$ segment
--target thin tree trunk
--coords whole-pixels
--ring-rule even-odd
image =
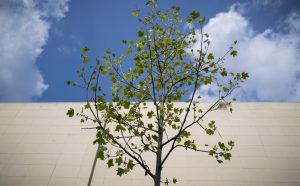
[[[90,175],[89,179],[88,184],[87,186],[90,186],[91,184],[94,172],[97,161],[97,155],[100,145],[99,147],[99,143],[98,145],[95,156],[93,164]]]
[[[164,110],[164,106],[162,103],[160,106],[160,114],[158,124],[158,143],[157,145],[158,149],[156,155],[156,171],[155,175],[154,186],[160,186],[161,182],[161,175],[162,169],[161,165],[162,157],[162,149],[163,135],[164,125],[163,127],[164,117],[164,113],[163,108]]]
[[[158,148],[159,146],[156,156],[156,170],[154,183],[156,183],[153,185],[158,186],[160,186],[161,180],[161,175],[162,167],[159,165],[161,165],[162,151],[161,147],[162,143],[162,140],[163,134],[160,130],[159,135]]]

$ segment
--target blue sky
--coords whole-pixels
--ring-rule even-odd
[[[144,1],[138,0],[91,0],[87,1],[73,0],[0,0],[0,102],[26,101],[43,102],[72,101],[83,101],[83,93],[78,89],[67,87],[65,82],[70,79],[76,79],[76,70],[81,67],[80,49],[84,46],[90,47],[94,58],[103,54],[106,48],[110,48],[119,54],[125,51],[120,42],[124,39],[136,39],[136,32],[140,27],[136,18],[131,16],[131,10],[138,9],[145,12]],[[247,1],[187,0],[162,0],[158,2],[160,8],[167,8],[173,5],[181,6],[183,18],[192,10],[197,10],[208,19],[204,29],[212,38],[212,51],[220,55],[230,43],[235,40],[239,41],[238,47],[239,55],[235,62],[229,60],[227,67],[236,70],[241,70],[249,72],[250,78],[236,94],[240,101],[300,101],[300,0],[251,0]],[[206,93],[214,91],[215,87],[204,87],[197,92],[207,100],[215,99],[213,95]],[[109,81],[104,81],[105,87],[110,87]],[[197,48],[197,44],[193,47]]]

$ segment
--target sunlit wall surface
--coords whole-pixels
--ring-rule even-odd
[[[164,168],[163,175],[171,178],[176,177],[178,181],[177,185],[187,186],[214,185],[231,186],[240,185],[247,186],[251,185],[260,186],[270,185],[275,186],[300,186],[300,103],[236,103],[232,114],[227,110],[218,110],[210,113],[207,119],[214,119],[223,140],[232,139],[236,142],[236,146],[232,153],[233,159],[220,165],[212,158],[206,154],[201,154],[190,151],[180,150],[172,154]],[[81,124],[79,118],[67,118],[66,111],[69,107],[79,108],[84,103],[0,103],[0,186],[12,185],[17,186],[73,186],[86,185],[92,165],[96,149],[96,145],[91,145],[95,135],[95,130],[82,130],[85,126]],[[106,162],[98,161],[92,185],[103,186],[124,185],[128,186],[153,185],[151,177],[145,177],[144,172],[136,166],[134,171],[122,177],[116,176],[114,168],[107,168]],[[196,138],[212,144],[219,139],[220,135],[207,136],[200,131]],[[206,108],[211,104],[205,103],[202,108]]]

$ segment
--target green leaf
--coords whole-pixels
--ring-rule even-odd
[[[203,18],[199,20],[199,24],[202,25],[204,25],[205,21],[206,21],[204,16]]]
[[[228,75],[226,69],[223,69],[220,74],[222,74],[220,75],[224,77]]]
[[[129,109],[130,105],[130,102],[129,101],[125,101],[123,102],[123,106],[125,109]]]
[[[120,132],[121,131],[125,131],[126,129],[120,124],[116,126],[115,131]]]
[[[107,74],[107,70],[105,66],[104,65],[100,65],[99,69],[103,76],[105,76]]]
[[[119,157],[115,159],[115,161],[118,165],[119,166],[123,163],[123,159],[120,157]]]
[[[211,156],[213,156],[216,152],[213,150],[211,150],[207,153]]]
[[[184,142],[184,146],[190,147],[189,146],[191,145],[191,141],[189,140],[188,140]]]
[[[102,160],[104,160],[104,151],[100,151],[97,153],[97,157],[101,159]]]
[[[133,161],[131,160],[129,160],[127,164],[127,168],[131,170],[133,169],[134,165]]]
[[[177,183],[177,179],[175,178],[173,178],[173,183],[176,184]]]
[[[103,142],[102,144],[98,150],[97,157],[101,159],[102,160],[104,160],[105,156],[104,158],[104,153],[107,149],[107,147],[103,146],[104,144]],[[100,142],[99,144],[101,144]]]
[[[242,79],[244,79],[244,80],[248,78],[249,77],[248,73],[244,72],[242,72]]]
[[[144,31],[143,30],[139,30],[138,32],[138,36],[141,37],[144,35]]]
[[[111,50],[108,48],[107,47],[106,52],[107,54],[111,54]]]
[[[84,108],[87,109],[91,108],[90,107],[90,104],[88,103],[86,104],[85,104]]]
[[[136,10],[132,11],[132,16],[137,17],[139,14],[139,10]]]
[[[218,142],[219,147],[223,150],[225,149],[225,144],[221,142]]]
[[[154,112],[153,111],[149,111],[147,114],[148,118],[151,119],[154,114]]]
[[[83,63],[85,64],[89,62],[90,59],[86,56],[82,55],[83,59]]]
[[[222,162],[223,164],[223,161],[218,159],[217,162],[221,164]]]
[[[206,129],[206,133],[209,135],[213,135],[214,133],[215,132],[211,129]]]
[[[215,121],[213,120],[207,125],[211,128],[213,128],[215,125]]]
[[[228,142],[228,145],[232,147],[236,144],[233,143],[235,142],[231,140],[231,141]]]
[[[229,90],[227,87],[223,87],[223,91],[226,92],[230,91]]]
[[[209,53],[207,57],[208,60],[213,60],[214,59],[214,55],[211,53]]]
[[[164,183],[165,185],[169,185],[169,180],[166,178]]]
[[[157,135],[153,135],[151,136],[153,140],[157,142],[158,140],[158,136]]]
[[[124,173],[124,169],[119,167],[117,170],[117,175],[122,176]]]
[[[87,47],[83,47],[81,51],[81,53],[88,52],[91,50]]]
[[[225,153],[224,156],[225,161],[226,160],[230,160],[232,156],[231,153]]]
[[[133,52],[131,51],[133,50],[129,49],[125,51],[127,52],[126,53],[129,55]]]
[[[173,104],[167,104],[167,108],[168,110],[172,110],[173,108]]]
[[[91,91],[96,92],[97,90],[98,89],[94,86],[92,86],[91,89]]]
[[[113,166],[114,166],[113,159],[111,159],[107,162],[108,168],[109,168]]]
[[[235,50],[233,50],[233,52],[232,50],[230,54],[234,57],[236,57],[238,52]]]
[[[74,109],[72,108],[70,108],[67,112],[66,114],[70,117],[73,117],[74,115]]]
[[[165,43],[167,44],[165,45],[169,45],[173,42],[172,41],[170,37],[167,37]]]
[[[115,77],[111,77],[112,84],[113,83],[117,83],[117,79]]]
[[[104,140],[102,136],[98,138],[92,143],[96,144],[97,143],[101,145],[105,145],[107,142],[106,143],[105,138]],[[101,150],[102,152],[106,150],[107,149],[103,149]],[[104,157],[103,156],[103,158],[104,158]]]
[[[190,132],[183,130],[181,133],[182,136],[187,138],[191,135]]]
[[[200,15],[201,14],[197,11],[192,11],[190,14],[190,18],[193,20],[197,19]]]
[[[71,81],[67,81],[66,83],[67,85],[71,85]]]

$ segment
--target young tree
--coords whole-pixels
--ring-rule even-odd
[[[161,178],[161,173],[166,162],[174,150],[182,148],[208,154],[213,157],[220,163],[231,158],[231,151],[234,146],[234,141],[220,142],[214,145],[203,144],[194,140],[190,130],[194,127],[199,127],[209,135],[213,135],[217,128],[214,120],[204,124],[203,119],[208,113],[225,104],[229,104],[228,98],[234,89],[238,88],[239,83],[245,80],[248,76],[246,72],[238,73],[228,72],[224,66],[225,57],[230,55],[234,57],[238,54],[231,45],[223,57],[216,58],[209,51],[210,42],[207,34],[202,29],[205,23],[204,17],[200,17],[200,12],[192,11],[185,21],[189,24],[196,24],[200,31],[200,38],[197,38],[195,27],[182,31],[178,28],[182,21],[179,16],[180,8],[173,6],[170,10],[162,11],[157,9],[157,5],[154,0],[148,0],[146,4],[150,10],[150,14],[146,16],[139,16],[139,10],[132,11],[133,16],[137,16],[143,28],[137,31],[138,38],[137,42],[124,40],[121,42],[127,46],[126,54],[118,56],[108,48],[105,55],[90,66],[86,67],[90,60],[86,53],[91,50],[85,46],[81,51],[84,67],[77,72],[82,83],[68,81],[67,84],[72,84],[85,90],[86,103],[81,110],[77,112],[71,107],[66,114],[70,117],[76,115],[81,117],[81,122],[91,121],[95,123],[97,132],[95,142],[99,145],[98,152],[98,158],[105,161],[109,167],[116,167],[117,175],[121,176],[128,173],[137,165],[142,167],[147,175],[153,179],[155,186],[164,183],[168,186],[169,182],[177,183],[176,179]],[[200,110],[199,105],[200,97],[195,94],[202,86],[216,84],[219,88],[218,99],[206,110]],[[101,80],[103,76],[108,76],[112,84],[110,96],[101,89]],[[151,167],[143,155],[150,152],[156,159],[155,167]],[[190,47],[198,41],[201,47],[195,51]],[[186,98],[186,103],[179,106],[173,103],[177,101],[181,101]],[[121,65],[133,66],[125,70]],[[226,83],[221,83],[220,79],[226,79]]]

